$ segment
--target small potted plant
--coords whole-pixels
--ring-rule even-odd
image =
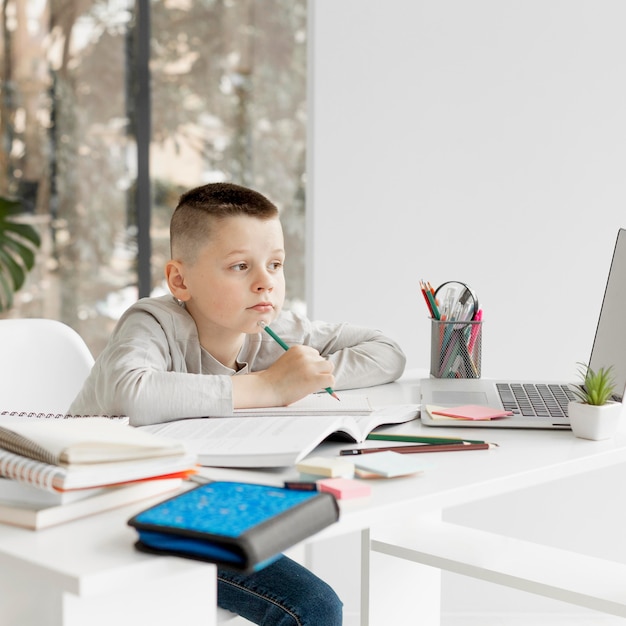
[[[568,411],[572,431],[578,437],[586,439],[597,440],[607,439],[613,437],[619,426],[622,410],[622,403],[613,401],[612,398],[615,391],[615,384],[612,372],[612,366],[594,371],[587,365],[580,363],[579,372],[583,385],[573,391],[578,399],[569,402]]]

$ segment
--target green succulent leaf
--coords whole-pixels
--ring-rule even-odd
[[[615,390],[615,384],[612,372],[613,366],[606,368],[602,367],[596,372],[592,370],[589,366],[583,363],[579,363],[579,374],[584,386],[580,389],[575,389],[574,392],[580,401],[587,404],[600,406],[607,403],[611,398]]]
[[[40,237],[37,231],[33,226],[16,221],[16,217],[23,213],[22,206],[19,200],[0,197],[0,311],[7,310],[12,306],[14,293],[18,291],[24,284],[28,272],[33,268],[35,261],[35,254],[41,243]]]

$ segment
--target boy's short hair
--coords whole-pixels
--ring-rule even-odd
[[[205,245],[210,235],[211,224],[217,220],[240,215],[249,216],[264,220],[271,219],[279,215],[278,208],[262,194],[251,189],[231,183],[212,183],[194,188],[182,194],[170,221],[170,242],[172,259],[184,257],[188,262],[193,262],[200,248]]]

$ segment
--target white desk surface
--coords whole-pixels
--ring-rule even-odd
[[[626,432],[620,432],[615,439],[595,442],[576,438],[569,430],[551,431],[547,430],[440,428],[422,425],[418,419],[409,423],[383,428],[389,432],[485,440],[499,444],[495,449],[425,454],[419,455],[429,466],[424,473],[402,478],[368,480],[373,490],[370,497],[340,502],[342,516],[340,523],[324,531],[325,535],[365,528],[407,514],[445,508],[539,484],[626,461]],[[401,381],[371,389],[355,391],[369,396],[373,404],[419,403],[419,375],[427,376],[426,372],[409,372]],[[298,478],[295,468],[272,471],[236,470],[204,468],[201,473],[213,479],[234,479],[281,484],[283,480]],[[325,443],[311,454],[333,456],[343,448],[388,445],[385,441],[370,441],[364,444]]]
[[[429,467],[424,473],[410,477],[371,480],[372,494],[368,497],[340,502],[341,518],[339,522],[318,534],[315,538],[323,538],[400,520],[404,517],[457,505],[619,463],[626,462],[626,433],[621,432],[612,440],[595,442],[578,439],[569,431],[535,431],[496,429],[440,429],[422,426],[418,420],[407,424],[390,427],[389,431],[484,439],[500,444],[497,449],[426,454],[421,455]],[[157,578],[206,566],[192,561],[141,554],[132,547],[137,533],[125,524],[132,514],[146,507],[151,501],[143,502],[38,532],[0,525],[0,562],[3,567],[17,564],[63,591],[80,596],[105,593],[143,579]],[[419,372],[409,372],[401,381],[355,393],[366,393],[375,405],[419,402]],[[271,470],[239,470],[203,468],[202,473],[212,478],[279,484],[298,475],[295,468]],[[314,454],[336,455],[341,448],[351,446],[344,443],[324,443]],[[379,441],[366,445],[380,445]]]
[[[19,559],[26,566],[31,565],[49,574],[51,580],[65,590],[79,595],[105,591],[102,586],[107,584],[106,574],[111,574],[116,586],[121,582],[120,577],[123,573],[129,583],[135,578],[146,574],[154,565],[155,558],[138,552],[132,547],[137,535],[135,530],[126,526],[126,521],[135,511],[139,511],[163,498],[155,498],[39,531],[32,531],[0,524],[0,556]]]

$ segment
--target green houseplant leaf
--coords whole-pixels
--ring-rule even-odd
[[[579,372],[583,385],[582,389],[575,389],[574,393],[582,403],[599,406],[603,405],[609,402],[615,390],[615,385],[612,373],[612,366],[606,368],[602,367],[595,373],[587,364],[579,363]]]
[[[33,268],[35,261],[35,254],[41,243],[40,236],[33,226],[15,221],[16,217],[23,213],[21,201],[0,196],[0,311],[8,310],[12,305],[14,293],[22,287],[29,271]]]

